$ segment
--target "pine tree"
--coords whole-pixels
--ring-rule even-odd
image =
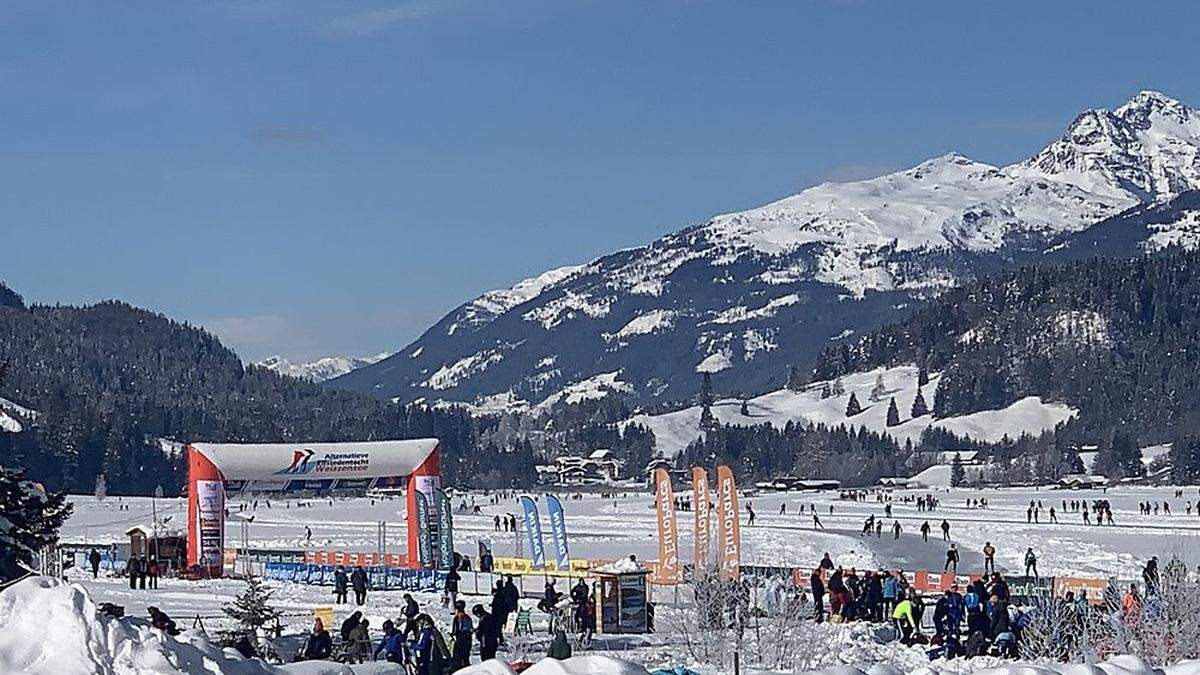
[[[273,594],[258,577],[249,577],[245,591],[231,602],[222,606],[222,611],[236,623],[233,628],[224,632],[223,636],[229,644],[243,637],[249,638],[252,642],[256,639],[258,629],[268,630],[275,625],[282,613],[270,604]]]
[[[897,405],[894,397],[892,397],[887,411],[886,426],[890,427],[899,425],[900,423],[899,415]]]
[[[702,407],[710,407],[714,403],[711,375],[711,373],[706,371],[702,375],[702,383],[699,402]]]
[[[950,483],[952,487],[961,487],[965,481],[965,472],[962,463],[961,453],[956,452],[952,460],[950,475]]]
[[[740,414],[744,417],[749,417],[748,403],[744,398],[741,403]]]
[[[712,412],[711,407],[706,406],[702,408],[699,424],[701,430],[707,431],[715,429],[718,425],[715,417]]]
[[[911,412],[911,417],[915,419],[929,414],[929,409],[919,386],[912,405]]]
[[[862,408],[857,398],[855,393],[852,392],[849,399],[846,410],[846,417],[852,417],[862,412]]]
[[[870,393],[869,398],[872,401],[879,401],[886,393],[886,387],[884,382],[883,373],[878,373],[875,384]]]
[[[49,494],[37,483],[24,479],[24,471],[0,467],[0,545],[0,580],[14,578],[22,573],[19,564],[30,564],[36,552],[55,541],[59,529],[72,512],[72,505],[66,502],[64,493]]]
[[[820,399],[827,399],[831,397],[832,393],[830,384],[827,382],[823,384],[820,393]]]
[[[789,368],[785,388],[794,391],[799,391],[802,385],[801,381],[800,372],[794,365],[789,366]]]
[[[845,388],[841,377],[840,376],[835,379],[830,393],[834,396],[840,396],[845,394]]]
[[[918,388],[923,387],[928,384],[929,380],[928,374],[924,366],[920,366],[918,373]]]

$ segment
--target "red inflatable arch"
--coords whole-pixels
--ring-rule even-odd
[[[195,443],[188,446],[188,567],[203,575],[219,578],[223,570],[225,498],[227,492],[286,493],[379,487],[397,488],[407,484],[407,537],[409,566],[420,567],[420,544],[416,492],[424,493],[430,504],[436,504],[435,493],[440,487],[440,447],[437,439],[348,443],[250,444]],[[435,528],[436,510],[430,509],[431,529]],[[436,561],[423,561],[430,567]]]

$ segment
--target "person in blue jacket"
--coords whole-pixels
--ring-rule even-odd
[[[403,634],[395,628],[394,622],[387,620],[383,624],[383,630],[384,634],[373,654],[374,659],[379,660],[381,653],[386,661],[402,664],[406,662],[406,645]]]
[[[894,608],[900,587],[899,581],[894,574],[889,573],[884,579],[882,589],[885,611],[890,617],[890,613]]]

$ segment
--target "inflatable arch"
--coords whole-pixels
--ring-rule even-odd
[[[420,527],[418,522],[417,492],[424,494],[429,504],[436,504],[435,492],[440,489],[440,447],[437,439],[350,443],[240,444],[194,443],[188,446],[188,567],[201,575],[218,578],[222,574],[224,550],[225,498],[227,492],[260,492],[267,495],[312,491],[326,491],[340,488],[407,487],[407,560],[410,567],[431,567],[437,562],[420,560]],[[430,509],[427,531],[436,529],[436,510]]]

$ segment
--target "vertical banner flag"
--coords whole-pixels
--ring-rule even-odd
[[[700,577],[705,576],[709,563],[709,553],[711,549],[711,538],[710,523],[711,515],[709,505],[709,489],[707,473],[704,468],[694,467],[692,471],[693,492],[694,528],[694,554],[695,576]]]
[[[419,547],[418,545],[419,565],[424,568],[433,565],[432,535],[430,525],[430,508],[429,501],[424,492],[417,492],[415,496],[417,508]]]
[[[563,507],[559,498],[554,495],[547,495],[547,502],[548,517],[550,522],[551,533],[556,549],[556,566],[559,571],[570,569],[568,543],[565,525],[565,517]]]
[[[657,519],[659,541],[658,584],[677,584],[680,580],[680,566],[678,544],[677,524],[673,492],[669,474],[664,468],[659,468],[654,471],[656,489]]]
[[[740,576],[740,527],[738,501],[733,472],[728,466],[722,465],[717,468],[717,486],[719,538],[719,555],[721,580],[737,580]]]
[[[546,560],[543,538],[537,505],[529,495],[522,495],[519,500],[524,510],[524,520],[530,551],[530,559],[535,569],[544,569]]]
[[[451,501],[445,490],[439,489],[436,494],[438,499],[438,538],[439,546],[438,569],[450,570],[454,565],[454,555],[452,513]]]

